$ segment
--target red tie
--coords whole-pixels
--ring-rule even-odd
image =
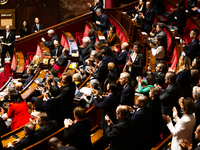
[[[146,16],[148,12],[148,8],[145,15]]]

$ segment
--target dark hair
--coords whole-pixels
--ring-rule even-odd
[[[200,71],[200,58],[198,57],[194,58],[196,59],[196,66],[193,66],[193,68],[198,69],[199,73]]]
[[[95,29],[91,28],[90,28],[88,32],[88,36],[90,37],[90,36],[94,35],[95,31]]]
[[[139,49],[140,51],[143,47],[141,42],[139,41],[135,41],[133,44],[134,45],[132,46],[137,45]]]
[[[53,84],[50,88],[50,92],[53,97],[57,97],[60,93],[60,89],[57,84],[57,82],[53,82],[56,84],[54,86]]]
[[[174,83],[176,80],[176,76],[175,72],[171,71],[166,72],[169,74],[168,79],[172,80],[170,81]]]
[[[106,51],[103,49],[102,49],[98,51],[100,53],[106,55]]]
[[[22,23],[22,28],[25,29],[26,28],[27,30],[28,26],[28,23],[25,19]],[[26,26],[23,25],[23,22],[26,22]]]
[[[165,25],[164,24],[164,23],[159,22],[155,25],[157,26],[162,29],[163,29]]]
[[[84,108],[80,106],[79,106],[75,108],[73,112],[76,117],[78,117],[78,119],[84,119],[86,114],[86,112]]]
[[[51,70],[50,71],[53,76],[56,77],[58,76],[58,73],[56,69],[55,68],[51,68]]]
[[[157,25],[158,24],[154,23],[152,25],[155,29]]]
[[[100,60],[100,62],[103,58],[102,59],[102,54],[98,52],[98,54],[97,52],[94,56],[94,58]]]
[[[43,121],[49,122],[49,118],[47,114],[46,113],[42,113],[38,116],[42,119],[40,120]]]
[[[72,81],[72,76],[69,72],[65,72],[65,74],[64,72],[62,77],[65,77],[65,82],[71,83]]]
[[[97,47],[97,46],[101,46],[102,45],[100,41],[96,41],[94,46]]]
[[[150,90],[151,92],[152,90],[152,94],[153,93],[155,98],[158,98],[160,94],[160,92],[161,92],[159,88],[155,87],[151,87]]]
[[[114,25],[110,25],[110,29],[111,27],[113,29],[113,33],[116,33],[116,27]]]
[[[52,137],[48,142],[49,147],[56,147],[57,144],[61,142],[60,141],[57,137]]]
[[[116,83],[111,81],[108,83],[110,85],[109,88],[112,92],[113,93],[117,92],[117,90],[118,88]]]
[[[191,31],[195,32],[194,33],[195,36],[196,34],[196,39],[199,35],[199,30],[197,29],[192,29]]]
[[[163,36],[159,35],[156,37],[159,42],[159,45],[158,43],[157,47],[160,46],[164,46],[165,44],[165,42]]]
[[[124,108],[119,106],[118,109],[118,113],[121,114],[122,117],[127,117],[129,113],[127,106],[126,108]]]
[[[48,70],[51,70],[52,66],[51,67],[50,62],[53,58],[56,63],[56,61],[54,57],[51,57],[48,61]]]
[[[182,100],[182,102],[184,106],[184,113],[187,114],[193,114],[195,112],[196,106],[193,100],[189,97],[185,98]]]
[[[31,123],[26,123],[28,124],[24,127],[24,131],[27,132],[28,135],[34,135],[35,131],[35,125],[34,124],[30,122]],[[32,127],[31,128],[31,126],[32,126]]]
[[[19,93],[17,91],[15,92],[10,94],[10,96],[11,102],[16,103],[18,102],[19,103],[24,101]]]
[[[185,0],[178,0],[178,3],[177,12],[179,12],[180,8],[184,8],[185,10]]]
[[[146,77],[147,84],[150,85],[154,85],[156,82],[155,76],[152,74],[148,74]]]
[[[160,64],[160,69],[162,69],[162,73],[163,72],[166,66],[164,63],[161,62],[156,65]]]

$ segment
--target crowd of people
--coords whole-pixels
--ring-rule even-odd
[[[110,142],[110,150],[149,150],[161,140],[161,137],[166,138],[171,132],[172,136],[171,150],[178,150],[184,149],[191,150],[193,145],[194,150],[199,148],[200,134],[200,80],[199,37],[199,29],[192,29],[190,33],[190,39],[193,41],[187,46],[184,40],[179,40],[184,52],[179,58],[176,71],[168,67],[165,58],[167,46],[167,36],[163,29],[165,28],[165,24],[160,22],[154,24],[154,18],[155,12],[161,12],[161,8],[158,3],[147,0],[140,0],[138,4],[133,11],[123,12],[123,14],[131,14],[132,20],[143,26],[142,30],[149,34],[148,40],[152,55],[155,59],[155,68],[147,67],[147,72],[144,71],[146,56],[142,53],[143,45],[142,41],[135,41],[131,44],[126,42],[121,43],[120,39],[116,32],[116,27],[110,23],[109,18],[103,11],[103,2],[99,0],[93,8],[91,3],[86,3],[93,12],[93,21],[96,25],[95,29],[88,30],[88,36],[83,38],[81,45],[78,45],[79,56],[78,65],[73,75],[69,72],[62,73],[59,66],[66,66],[70,58],[69,53],[69,49],[62,46],[58,37],[53,29],[48,30],[48,36],[52,39],[48,42],[42,37],[41,39],[44,45],[50,49],[50,56],[48,64],[47,74],[43,82],[39,83],[34,93],[29,96],[27,100],[23,100],[19,92],[26,87],[33,78],[41,64],[41,58],[35,54],[31,63],[27,66],[22,78],[16,80],[15,86],[8,89],[8,96],[4,98],[4,103],[1,109],[0,126],[0,135],[5,134],[8,130],[7,125],[13,130],[25,125],[24,130],[25,138],[20,140],[16,139],[13,143],[8,143],[8,149],[13,150],[22,149],[40,140],[54,132],[60,128],[65,127],[64,132],[64,139],[69,142],[69,146],[63,146],[59,138],[53,137],[48,142],[50,149],[88,150],[92,149],[92,145],[90,137],[91,133],[91,123],[89,118],[86,118],[86,109],[92,106],[102,110],[100,127],[103,131],[103,144],[107,147]],[[182,0],[178,0],[177,8],[170,15],[166,23],[177,22],[178,34],[182,35],[184,24],[185,6]],[[4,37],[3,42],[8,44],[4,46],[2,58],[3,63],[6,52],[11,52],[12,50],[14,32],[10,31],[10,27],[8,24]],[[30,34],[30,29],[25,20],[19,34],[22,37]],[[96,41],[95,30],[101,30],[106,39],[103,44],[101,41]],[[35,18],[35,24],[32,28],[32,33],[39,31],[43,29],[43,25],[39,23],[39,19]],[[89,76],[90,86],[78,89]],[[75,97],[80,99],[79,106],[73,109],[73,103]],[[39,114],[30,113],[30,104],[34,104],[34,108]],[[190,9],[192,15],[199,10],[196,5]],[[84,94],[80,97],[76,97],[80,91]],[[6,122],[2,119],[7,118],[5,117],[11,118]],[[36,130],[36,123],[41,127]]]

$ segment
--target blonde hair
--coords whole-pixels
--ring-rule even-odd
[[[189,70],[191,67],[191,62],[189,58],[190,57],[185,56],[181,55],[183,56],[180,56],[179,63],[179,69],[176,74],[177,74],[182,71],[185,70]]]
[[[39,55],[34,55],[33,60],[31,61],[35,60],[34,64],[36,65],[41,62],[41,59]]]
[[[108,71],[113,71],[115,68],[115,64],[113,62],[109,62],[111,63],[108,63]]]

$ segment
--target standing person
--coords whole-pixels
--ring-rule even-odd
[[[91,124],[89,119],[87,118],[85,118],[86,112],[84,108],[79,106],[80,107],[76,107],[73,112],[75,120],[74,122],[70,119],[65,119],[64,124],[65,124],[64,135],[65,140],[69,141],[69,146],[73,146],[78,150],[91,150],[92,148],[91,140],[90,136],[91,132]]]
[[[92,4],[88,2],[87,1],[87,5],[88,5],[90,10],[93,12],[93,16],[92,21],[94,22],[99,21],[102,19],[96,15],[96,11],[98,8],[102,9],[103,12],[103,0],[96,0],[96,3],[94,7],[92,7]]]
[[[117,124],[113,124],[112,120],[111,120],[106,114],[105,119],[107,123],[108,124],[105,132],[105,136],[111,141],[110,144],[110,150],[133,150],[134,148],[135,143],[134,141],[134,137],[137,138],[134,133],[135,133],[135,129],[138,130],[135,127],[134,121],[130,118],[128,118],[128,112],[129,114],[128,107],[124,105],[119,105],[121,106],[118,106],[115,113],[116,113],[116,116],[119,121]]]
[[[20,29],[20,38],[24,37],[30,34],[30,29],[26,20],[24,20],[22,24],[22,27]]]
[[[15,34],[12,30],[11,32],[11,26],[9,25],[6,26],[6,31],[4,31],[3,36],[2,42],[3,46],[1,56],[1,67],[3,67],[3,65],[6,53],[8,52],[12,60],[13,56],[13,53],[15,41]]]
[[[193,131],[196,121],[194,113],[195,109],[195,105],[194,101],[190,98],[186,98],[184,99],[183,97],[179,99],[179,104],[183,113],[182,119],[178,117],[178,113],[175,107],[173,109],[173,116],[176,123],[175,127],[172,123],[171,117],[169,116],[163,115],[163,119],[167,122],[167,126],[172,134],[173,135],[172,139],[171,150],[181,150],[181,148],[179,145],[179,140],[181,139],[185,139],[189,141],[191,144],[192,140],[192,135]]]
[[[48,47],[50,50],[50,51],[54,51],[55,46],[54,45],[54,40],[60,41],[59,40],[59,39],[57,35],[56,35],[54,30],[52,29],[51,29],[47,31],[48,35],[51,39],[51,41],[47,42],[42,36],[41,40],[42,40],[44,45]]]
[[[34,33],[44,29],[43,24],[40,23],[39,18],[36,17],[35,19],[35,23],[32,27],[32,33]]]

